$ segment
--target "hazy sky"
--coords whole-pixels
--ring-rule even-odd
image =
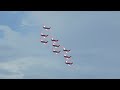
[[[13,78],[28,79],[26,78],[33,79],[97,79],[118,78],[120,79],[120,11],[7,11],[1,11],[0,14],[0,78]],[[70,67],[65,64],[65,60],[62,55],[57,55],[53,53],[50,46],[45,46],[40,43],[40,33],[43,29],[42,28],[43,24],[47,25],[52,27],[51,34],[60,40],[60,44],[72,51],[70,54],[73,57],[72,60],[74,64]]]

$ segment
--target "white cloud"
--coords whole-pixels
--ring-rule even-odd
[[[14,31],[9,27],[5,25],[0,25],[0,32],[1,30],[4,34],[4,37],[1,39],[0,40],[1,43],[0,44],[4,44],[3,45],[5,44],[16,47],[18,41],[20,41],[20,33]]]
[[[40,78],[58,78],[62,77],[60,75],[56,75],[56,72],[66,72],[63,74],[73,74],[76,72],[81,72],[79,71],[85,72],[85,73],[93,70],[93,67],[91,66],[79,66],[79,63],[73,64],[73,67],[67,67],[64,62],[64,58],[60,58],[63,56],[58,56],[51,54],[51,50],[49,53],[47,50],[49,48],[41,48],[39,40],[39,34],[37,31],[33,32],[27,32],[24,37],[21,32],[16,32],[16,31],[7,26],[0,25],[0,30],[4,32],[4,38],[0,39],[0,45],[3,46],[5,45],[9,47],[12,47],[13,51],[11,50],[6,51],[3,53],[4,49],[0,51],[0,55],[4,56],[10,55],[17,58],[12,58],[8,60],[10,61],[0,63],[0,69],[6,70],[12,73],[12,75],[6,75],[2,74],[1,73],[0,78],[23,78],[25,77],[27,72],[29,71],[31,72],[35,72],[32,70],[34,66],[35,67],[39,68],[39,71],[38,76],[40,75],[39,79]],[[37,25],[41,26],[41,25],[45,20],[46,24],[47,24],[51,26],[52,25],[56,27],[62,27],[58,30],[64,30],[64,16],[60,16],[60,12],[59,14],[56,12],[28,12],[28,16],[24,17],[22,24],[24,25],[25,23],[29,28],[29,25]],[[46,73],[43,73],[45,69]],[[33,77],[36,76],[35,74]],[[7,52],[7,55],[6,54]],[[22,57],[19,57],[20,56]],[[70,68],[72,69],[69,69]],[[67,73],[68,72],[70,73]],[[49,75],[50,74],[52,75]]]
[[[8,11],[12,14],[16,14],[20,12],[21,11]],[[23,11],[22,10],[22,12],[23,12]]]
[[[28,71],[32,70],[32,68],[37,66],[39,69],[37,70],[40,70],[38,74],[39,76],[40,74],[41,78],[49,78],[50,75],[43,75],[46,74],[41,72],[45,72],[47,69],[47,71],[51,71],[52,69],[53,73],[55,69],[60,70],[62,70],[63,69],[59,60],[58,62],[57,59],[52,60],[52,58],[48,57],[25,57],[23,58],[18,58],[18,59],[6,62],[1,62],[0,65],[0,69],[3,70],[7,70],[7,71],[12,73],[12,75],[10,74],[2,76],[2,75],[1,73],[0,78],[24,78],[25,74],[24,73]],[[30,72],[34,73],[36,72],[32,71]],[[55,76],[54,73],[53,76]]]
[[[33,22],[28,20],[22,19],[21,24],[20,26],[23,27],[29,27],[38,26],[40,25],[37,25],[33,23],[31,23]]]
[[[3,79],[22,79],[24,75],[22,74],[16,74],[10,75],[0,74],[0,78]]]
[[[57,29],[57,33],[58,31],[62,32],[60,31],[65,31],[64,28],[66,24],[66,19],[67,19],[65,15],[69,15],[70,14],[65,12],[51,11],[28,11],[27,13],[26,11],[26,15],[23,19],[22,23],[23,25],[23,22],[28,25],[28,24],[31,25],[35,26],[34,25],[36,26],[41,27],[44,25],[53,27],[52,28],[52,30],[56,30],[54,31],[55,33]]]
[[[4,35],[4,37],[2,38],[0,38],[0,45],[1,47],[6,46],[6,48],[8,47],[14,49],[14,53],[15,55],[17,54],[21,55],[20,54],[36,53],[37,54],[40,50],[39,51],[40,47],[39,34],[40,33],[32,33],[28,32],[27,34],[23,36],[22,33],[14,31],[9,27],[4,25],[0,25],[0,30],[3,31]],[[0,51],[0,52],[2,55],[4,51],[5,52],[4,54],[9,52],[9,54],[13,53],[13,50],[11,53],[11,50],[10,50],[6,52],[3,50]],[[36,35],[37,34],[39,35]]]

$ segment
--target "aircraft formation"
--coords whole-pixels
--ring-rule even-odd
[[[44,25],[42,28],[43,28],[43,32],[42,30],[40,37],[41,36],[40,40],[42,44],[47,45],[49,42],[52,42],[52,52],[56,54],[63,54],[63,56],[65,60],[65,64],[68,64],[66,65],[71,66],[73,64],[72,60],[72,56],[69,56],[68,53],[71,52],[71,49],[67,49],[63,46],[59,44],[59,40],[54,38],[52,35],[49,35],[50,30],[51,32],[51,27],[48,27]],[[49,40],[50,38],[50,41]]]

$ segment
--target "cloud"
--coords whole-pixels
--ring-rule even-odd
[[[4,75],[3,77],[1,73],[0,78],[25,78],[23,77],[28,75],[29,77],[29,74],[25,74],[29,71],[33,73],[39,72],[41,73],[38,73],[40,79],[41,78],[50,78],[51,76],[54,77],[56,76],[54,74],[50,75],[48,75],[52,72],[53,74],[53,72],[55,73],[54,69],[55,70],[59,70],[60,71],[64,69],[64,67],[63,69],[60,63],[61,62],[56,60],[58,59],[52,60],[53,59],[49,57],[49,59],[46,57],[42,57],[38,56],[40,57],[28,57],[20,58],[13,60],[12,60],[5,62],[1,62],[0,65],[0,70],[5,70],[9,72],[8,74],[4,74]],[[38,67],[37,68],[38,71],[35,72],[31,69],[34,69],[34,67]],[[33,76],[34,78],[36,77],[34,76]],[[11,71],[11,75],[10,73]],[[30,71],[31,70],[33,71]]]
[[[0,38],[0,78],[54,78],[87,78],[93,78],[110,77],[114,77],[116,76],[110,72],[112,72],[118,75],[119,75],[118,71],[119,67],[119,61],[116,61],[120,58],[118,56],[119,52],[118,48],[114,49],[115,48],[105,48],[103,44],[109,45],[107,43],[103,43],[102,40],[105,36],[101,38],[100,36],[99,40],[96,38],[98,34],[92,26],[95,22],[98,22],[98,18],[91,18],[91,16],[94,17],[91,13],[90,17],[84,13],[82,15],[77,13],[78,12],[72,13],[74,12],[54,12],[56,11],[50,12],[42,12],[44,11],[36,12],[35,11],[31,12],[27,11],[29,12],[25,12],[25,16],[20,20],[18,21],[21,21],[21,27],[18,28],[20,29],[13,29],[13,27],[10,27],[6,25],[0,25],[0,31],[4,33],[3,37]],[[61,41],[59,42],[64,42],[63,46],[64,45],[68,48],[72,49],[73,62],[73,66],[69,67],[64,63],[64,58],[60,55],[56,55],[52,53],[51,47],[47,47],[40,43],[40,33],[42,30],[42,25],[44,24],[53,27],[51,33],[56,36]],[[77,15],[77,17],[73,19],[69,19],[71,18]],[[101,33],[103,33],[102,30],[97,30]],[[97,29],[100,22],[99,22],[96,28]],[[23,30],[22,27],[26,27]],[[94,21],[94,23],[89,22]],[[75,37],[74,35],[75,35],[79,36]],[[104,35],[102,34],[98,36]],[[79,40],[78,42],[78,38],[79,37]],[[101,45],[102,42],[102,47]]]
[[[4,34],[3,38],[0,38],[0,43],[1,41],[0,46],[1,46],[0,48],[2,48],[0,52],[0,53],[4,53],[3,52],[7,53],[10,52],[9,54],[14,52],[14,55],[18,54],[18,55],[22,54],[35,53],[37,52],[38,54],[39,50],[37,50],[41,48],[40,47],[39,34],[38,32],[36,36],[36,33],[33,33],[29,32],[24,35],[20,32],[15,32],[17,31],[13,30],[9,27],[4,25],[0,25],[0,29]],[[3,50],[5,50],[7,49],[7,50],[6,52]],[[10,48],[8,49],[6,48]],[[13,50],[15,51],[12,51]],[[33,52],[30,52],[31,51]]]
[[[4,46],[4,44],[16,47],[16,45],[20,38],[20,33],[14,31],[8,26],[4,25],[0,25],[0,32],[1,30],[4,34],[3,38],[0,39],[1,44],[3,44]]]
[[[12,14],[16,14],[21,12],[25,12],[23,11],[4,11],[4,12]]]
[[[28,20],[22,19],[21,24],[20,26],[23,27],[29,27],[40,26],[38,25],[37,25]]]
[[[64,61],[65,60],[61,61],[61,57],[55,55],[45,47],[45,49],[42,44],[40,47],[39,37],[38,39],[39,35],[38,33],[34,33],[28,32],[24,37],[21,32],[17,32],[9,27],[5,25],[0,25],[0,30],[4,33],[4,37],[2,38],[0,38],[0,59],[0,69],[8,72],[7,74],[3,73],[0,73],[0,78],[23,78],[27,76],[29,76],[30,75],[26,73],[29,72],[34,72],[34,70],[31,70],[35,68],[40,71],[39,72],[37,75],[39,76],[39,78],[50,78],[61,77],[58,75],[54,74],[57,69],[57,72],[61,72],[64,71],[65,67]],[[30,76],[35,78],[37,72],[37,70],[33,76]],[[42,45],[42,49],[41,47]],[[52,75],[49,75],[50,74]]]
[[[23,18],[22,23],[23,25],[23,23],[29,25],[27,24],[32,25],[34,25],[39,27],[40,29],[40,25],[42,27],[44,25],[53,27],[52,28],[52,30],[54,30],[55,33],[57,29],[57,33],[59,30],[59,32],[64,31],[65,25],[67,24],[66,20],[67,21],[66,19],[69,19],[65,16],[70,14],[65,12],[51,11],[29,11],[25,14],[27,15]]]
[[[24,75],[22,74],[16,74],[10,75],[0,74],[0,78],[3,79],[22,79]]]

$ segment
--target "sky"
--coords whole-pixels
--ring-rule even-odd
[[[0,11],[0,79],[120,79],[120,22],[120,11]],[[43,32],[43,25],[51,26],[51,30],[49,33],[55,37],[55,38],[60,40],[59,44],[71,50],[70,54],[68,54],[72,56],[73,65],[70,67],[65,64],[65,59],[63,58],[63,54],[57,55],[52,52],[51,46],[49,43],[47,46],[43,45],[40,41],[40,33]]]

